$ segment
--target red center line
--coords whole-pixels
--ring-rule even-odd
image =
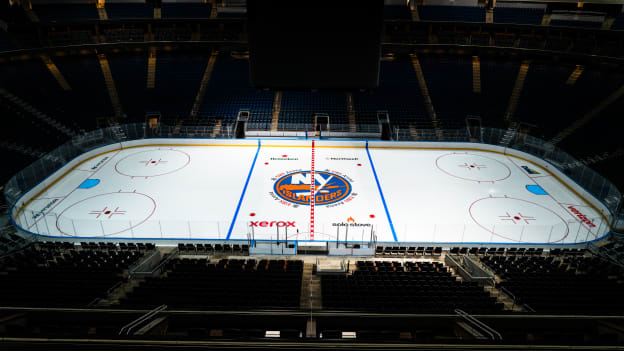
[[[315,160],[315,143],[313,139],[312,144],[311,170],[311,179],[310,192],[311,190],[310,199],[310,207],[311,211],[310,216],[310,240],[314,240],[314,218],[315,196],[315,170],[314,166]]]

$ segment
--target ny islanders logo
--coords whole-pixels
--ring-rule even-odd
[[[298,171],[284,175],[277,179],[274,185],[274,193],[282,199],[291,203],[302,205],[310,205],[312,175],[310,171]],[[343,177],[334,173],[323,171],[315,171],[314,175],[315,189],[315,205],[327,205],[336,203],[345,199],[351,194],[352,188],[350,183]]]

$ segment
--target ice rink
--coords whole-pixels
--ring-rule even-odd
[[[324,241],[426,243],[574,244],[599,239],[608,233],[608,212],[594,200],[575,191],[571,180],[556,175],[546,164],[474,144],[433,143],[368,143],[364,141],[290,140],[199,141],[177,140],[161,144],[153,140],[143,140],[141,144],[114,147],[92,152],[82,160],[73,161],[20,199],[13,214],[15,222],[25,231],[45,236],[95,238],[225,240],[304,240]]]

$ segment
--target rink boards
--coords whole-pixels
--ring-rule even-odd
[[[576,244],[599,239],[608,234],[611,215],[602,203],[547,162],[522,152],[497,146],[472,143],[441,143],[310,140],[229,140],[147,139],[110,145],[89,152],[73,160],[19,199],[12,212],[14,222],[25,232],[43,236],[68,239],[153,240],[274,240],[364,242],[458,244],[462,243],[543,245]]]

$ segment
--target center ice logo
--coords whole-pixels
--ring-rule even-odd
[[[312,176],[310,171],[300,171],[285,175],[275,181],[274,188],[275,193],[284,200],[295,204],[310,205],[310,200]],[[315,205],[325,205],[338,202],[348,197],[352,188],[350,183],[344,178],[333,173],[322,171],[316,171],[314,175],[315,187]]]

